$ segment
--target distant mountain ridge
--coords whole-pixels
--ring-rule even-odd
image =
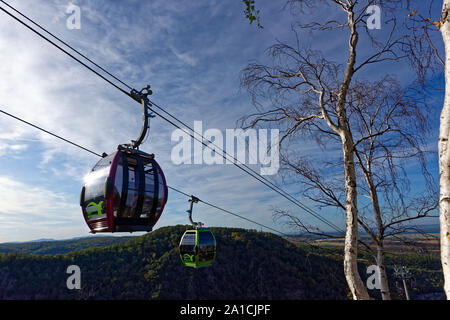
[[[123,236],[119,237],[113,236],[100,236],[92,237],[80,237],[64,240],[43,239],[33,240],[35,241],[22,242],[0,243],[0,253],[14,253],[37,254],[41,255],[50,254],[64,254],[75,251],[98,247],[104,247],[128,241],[134,239],[136,236]]]
[[[28,241],[26,242],[41,242],[56,241],[53,239],[41,238],[43,239],[39,239]]]

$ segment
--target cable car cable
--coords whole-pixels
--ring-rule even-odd
[[[212,207],[216,209],[235,216],[253,223],[265,228],[266,228],[280,234],[287,236],[290,236],[287,234],[267,226],[255,221],[242,216],[222,208],[207,202],[199,198],[197,198],[199,201],[208,206]],[[189,198],[192,197],[192,196],[180,190],[170,186],[168,186],[168,188]]]
[[[313,210],[304,205],[285,191],[257,173],[256,173],[260,178],[257,177],[244,169],[236,163],[233,162],[233,164],[267,186],[274,191],[278,193],[288,200],[292,202],[324,223],[336,231],[343,233],[345,232],[329,221],[313,211]],[[32,31],[78,62],[104,80],[134,100],[140,103],[135,97],[93,69],[49,39],[3,8],[0,7],[1,10]],[[151,111],[158,115],[171,124],[182,130],[180,127],[168,119],[162,116],[150,108]],[[150,101],[153,104],[167,114],[181,123],[184,123],[157,105]],[[33,21],[34,24],[63,43],[66,44],[61,40]],[[215,152],[210,146],[201,141],[203,145],[209,148]],[[254,172],[255,171],[244,164],[245,167]],[[197,138],[190,134],[195,140]],[[92,63],[93,63],[90,59],[86,59]],[[15,11],[20,13],[18,10],[14,9]],[[268,181],[268,183],[262,181],[264,180]],[[3,4],[5,1],[0,0]],[[224,154],[228,154],[224,150]],[[32,21],[24,15],[23,16]],[[74,50],[75,52],[79,53],[78,51]],[[268,184],[274,185],[272,187]],[[191,127],[190,129],[195,132]],[[111,75],[108,71],[107,73]],[[122,83],[124,82],[118,80]],[[124,84],[128,87],[130,86]],[[239,160],[233,158],[237,161]],[[277,190],[282,190],[281,192]]]
[[[306,206],[291,199],[277,189],[283,189],[273,187],[262,179],[261,179],[259,175],[255,175],[250,172],[246,170],[242,167],[234,163],[233,164],[237,167],[245,172],[265,185],[285,198],[298,206],[333,229],[337,232],[345,234],[346,233],[331,222],[324,218],[319,215]],[[152,112],[176,127],[186,133],[191,137],[201,143],[206,147],[214,151],[211,147],[193,135],[187,132],[177,125],[170,120],[166,118],[151,108],[149,108]],[[221,156],[226,160],[229,160],[222,154]]]
[[[77,58],[73,55],[45,36],[12,14],[0,6],[0,10],[4,12],[23,25],[35,33],[42,38],[47,41],[67,55],[97,75],[123,93],[135,100],[130,93],[129,93],[108,79],[92,68]]]
[[[0,112],[15,119],[33,127],[42,131],[46,133],[62,140],[66,142],[84,150],[93,154],[97,156],[102,157],[103,156],[99,154],[82,146],[64,138],[58,135],[44,129],[31,123],[24,120],[11,114],[0,109]]]
[[[245,217],[222,208],[198,198],[197,198],[199,202],[201,202],[206,205],[211,207],[229,214],[240,218],[248,221],[252,223],[260,226],[285,236],[289,236],[289,235],[283,232],[277,230]],[[173,187],[168,186],[168,188],[189,198],[193,197],[192,196]]]
[[[0,112],[15,119],[33,127],[55,137],[63,141],[71,144],[83,150],[95,155],[99,157],[103,157],[103,156],[91,150],[62,137],[42,128],[22,119],[0,109]],[[247,218],[243,216],[217,206],[213,204],[197,198],[199,202],[201,202],[206,205],[221,211],[260,226],[277,233],[286,237],[293,237],[290,235],[285,233],[251,219]],[[180,190],[170,186],[167,186],[168,188],[189,198],[193,197],[192,196]],[[318,246],[313,244],[308,241],[299,239],[299,241],[307,244],[313,247]]]
[[[131,90],[134,89],[131,87],[121,80],[99,65],[89,58],[84,55],[80,52],[58,37],[41,26],[33,20],[9,4],[2,0],[0,0],[0,2],[4,4],[17,13],[23,17],[48,34],[75,52],[82,57],[113,78]]]
[[[188,198],[192,196],[175,188],[170,186],[168,186],[168,188],[187,197],[188,197]]]
[[[194,139],[201,143],[206,147],[217,153],[211,146],[212,145],[218,148],[222,152],[222,157],[226,160],[230,161],[230,159],[225,158],[223,155],[224,154],[231,157],[235,161],[253,173],[251,174],[245,170],[244,171],[255,178],[257,178],[253,175],[257,175],[260,178],[259,181],[262,182],[260,179],[264,180],[273,187],[282,192],[284,197],[286,196],[290,198],[289,200],[299,206],[303,209],[335,230],[339,232],[345,233],[338,227],[326,219],[322,217],[311,209],[302,203],[297,199],[287,192],[245,164],[240,161],[235,157],[230,155],[224,150],[208,139],[205,139],[203,135],[200,134],[180,120],[175,117],[153,102],[150,103],[155,106],[174,119],[205,140],[210,144],[208,146],[196,137],[190,134],[172,122],[162,116],[152,109],[150,108],[151,111],[189,135]],[[232,164],[242,169],[235,163],[231,160]],[[264,184],[268,186],[265,182]],[[272,190],[274,189],[270,187]],[[325,220],[329,222],[325,222]]]
[[[81,149],[97,156],[102,157],[103,156],[91,150],[73,142],[60,136],[42,128],[22,119],[0,109],[0,112],[6,115],[24,123],[44,132],[57,138],[63,141],[71,144]],[[287,234],[282,232],[245,217],[232,212],[207,202],[203,200],[199,199],[199,201],[209,206],[219,210],[235,216],[248,221],[275,232],[286,236],[290,236]],[[173,187],[168,186],[168,188],[189,198],[193,197],[192,196]]]

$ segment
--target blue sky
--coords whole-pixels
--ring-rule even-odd
[[[239,72],[251,61],[268,62],[264,51],[277,40],[290,41],[293,36],[289,29],[294,19],[279,1],[261,1],[263,31],[248,23],[243,14],[244,6],[240,0],[226,1],[211,0],[181,1],[132,1],[80,0],[71,2],[81,7],[81,30],[69,30],[66,26],[66,9],[70,2],[63,0],[8,0],[10,4],[23,12],[137,89],[151,83],[154,94],[151,99],[192,126],[195,120],[203,121],[204,128],[233,129],[241,116],[254,111],[247,94],[239,88]],[[113,151],[119,145],[137,137],[140,129],[141,113],[137,104],[4,14],[0,15],[0,108],[100,153]],[[4,116],[0,116],[0,242],[30,240],[40,238],[64,239],[88,234],[78,203],[82,179],[98,159],[94,156]],[[168,184],[224,208],[287,232],[283,225],[273,224],[271,207],[281,207],[296,211],[287,201],[231,165],[173,165],[169,157],[174,144],[170,138],[174,128],[158,117],[151,120],[150,135],[141,150],[154,153],[166,176]],[[188,223],[186,211],[188,203],[186,198],[171,191],[168,204],[156,227]],[[195,209],[194,220],[199,220],[210,226],[259,227],[199,204]],[[325,53],[339,61],[346,57],[345,42],[341,36],[324,35],[312,38],[305,38],[305,42],[322,47]],[[406,63],[372,70],[372,74],[384,74],[388,69],[406,82],[412,75]],[[342,216],[326,209],[320,213],[340,226],[344,226]],[[297,148],[309,153],[319,152],[312,142],[305,141]],[[309,223],[322,226],[315,219],[299,213]],[[291,192],[298,192],[298,186],[285,186]],[[340,14],[330,9],[328,14],[335,17]]]

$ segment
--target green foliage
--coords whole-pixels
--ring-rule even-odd
[[[342,265],[342,249],[317,248],[306,245],[295,245],[273,234],[235,228],[211,228],[216,237],[217,245],[216,259],[211,267],[195,269],[185,267],[179,258],[178,244],[187,226],[164,227],[144,236],[136,237],[105,247],[99,247],[96,238],[78,240],[84,248],[90,240],[94,247],[62,254],[25,254],[20,252],[0,254],[0,299],[94,299],[98,300],[117,299],[182,299],[186,300],[207,299],[279,299],[346,299],[349,291],[344,277]],[[387,255],[386,263],[394,299],[403,299],[402,293],[397,291],[392,279],[394,265],[409,265],[416,278],[417,288],[410,291],[412,297],[418,297],[423,293],[439,291],[442,285],[442,275],[439,258],[415,255]],[[74,264],[81,268],[81,290],[67,290],[67,267]],[[365,282],[367,265],[372,263],[371,256],[360,254],[360,272]],[[379,300],[379,294],[373,289],[370,294]],[[70,243],[70,248],[78,247],[77,243]],[[41,253],[46,250],[36,250]]]
[[[385,257],[386,270],[392,299],[406,299],[403,287],[403,283],[395,277],[395,267],[405,266],[410,270],[414,279],[407,281],[407,285],[411,300],[422,299],[428,295],[433,294],[435,298],[445,298],[443,290],[443,277],[441,261],[439,257],[435,255],[422,253],[410,253],[396,254],[388,253]],[[368,254],[360,253],[359,259],[368,262],[360,264],[360,274],[363,275],[363,281],[366,281],[367,276],[365,271],[370,264],[375,264],[374,258]],[[382,299],[378,290],[370,290],[369,294],[378,299]]]
[[[341,262],[317,255],[294,245],[279,237],[272,234],[233,228],[212,228],[217,241],[217,255],[212,267],[198,269],[186,268],[180,261],[178,247],[179,241],[187,226],[163,227],[149,234],[121,243],[106,247],[85,249],[81,251],[54,255],[43,255],[16,253],[0,254],[0,283],[11,283],[6,291],[0,288],[0,299],[252,299],[344,299],[348,289],[343,276]],[[70,290],[66,289],[67,267],[74,264],[81,268],[81,290]]]
[[[264,27],[260,24],[260,10],[256,10],[255,7],[255,1],[253,0],[243,0],[244,4],[245,4],[246,8],[244,12],[246,16],[250,23],[251,25],[255,20],[257,23],[257,27],[261,29]]]
[[[25,243],[10,243],[0,244],[0,253],[20,252],[24,253],[44,255],[49,254],[53,255],[58,254],[62,254],[94,247],[102,247],[125,242],[137,238],[133,236],[115,237],[102,236],[100,237],[88,237],[74,240],[52,241],[33,242]]]

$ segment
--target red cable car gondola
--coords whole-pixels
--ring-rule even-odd
[[[148,87],[137,93],[134,89],[131,93],[136,100],[141,99],[144,113],[144,125],[138,140],[126,145],[120,145],[117,151],[109,155],[105,155],[85,178],[80,197],[80,203],[84,218],[92,233],[103,232],[118,232],[151,231],[161,215],[167,200],[168,192],[166,181],[164,175],[153,154],[148,154],[138,150],[148,130],[148,120],[150,116],[148,112],[149,101],[146,96],[151,93]],[[147,94],[141,93],[147,88]]]
[[[100,232],[118,232],[151,231],[161,215],[167,200],[167,187],[164,174],[152,155],[145,154],[136,150],[120,147],[117,151],[105,157],[99,161],[85,179],[85,183],[82,189],[80,203],[86,222],[93,233]]]

